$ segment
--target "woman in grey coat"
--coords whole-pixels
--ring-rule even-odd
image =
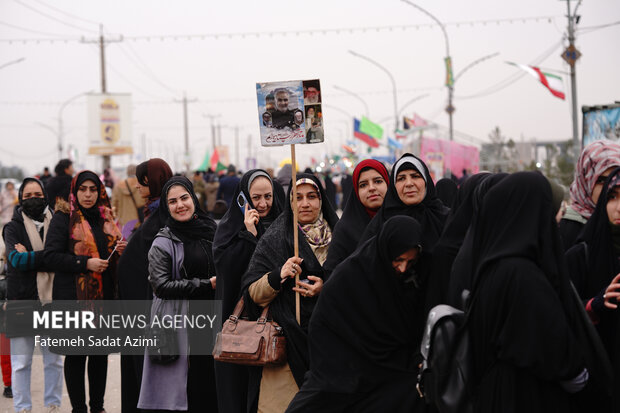
[[[216,279],[212,255],[212,241],[216,226],[213,220],[200,209],[190,181],[184,177],[173,177],[166,184],[162,190],[160,209],[167,216],[166,225],[157,235],[149,252],[149,280],[154,293],[152,314],[161,306],[163,315],[186,314],[191,306],[191,300],[204,300],[213,299]],[[212,356],[190,354],[187,330],[176,330],[180,356],[176,361],[166,364],[156,364],[146,355],[144,361],[144,366],[138,408],[146,410],[201,412],[217,412],[217,401]]]

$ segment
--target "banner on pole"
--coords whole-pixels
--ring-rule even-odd
[[[132,116],[131,95],[127,94],[87,94],[88,116],[88,130],[89,146],[88,153],[92,155],[112,155],[133,154],[132,141]]]
[[[277,146],[291,144],[320,143],[324,141],[323,118],[322,112],[320,82],[317,78],[313,80],[272,82],[256,84],[261,142],[261,146]]]

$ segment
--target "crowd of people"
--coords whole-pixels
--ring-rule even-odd
[[[337,203],[333,182],[311,170],[293,174],[290,165],[275,176],[273,170],[253,169],[241,174],[231,165],[223,177],[197,172],[190,177],[174,175],[166,161],[156,158],[128,168],[126,180],[90,171],[75,172],[70,160],[59,161],[53,178],[49,173],[24,179],[20,186],[0,193],[0,207],[7,264],[7,305],[26,299],[46,304],[55,300],[148,300],[163,313],[188,312],[188,308],[171,307],[169,299],[180,299],[191,308],[193,300],[220,300],[225,321],[242,298],[246,317],[256,320],[265,307],[286,336],[286,363],[261,367],[217,362],[204,351],[192,352],[187,334],[179,331],[180,356],[165,365],[143,355],[121,355],[121,412],[179,411],[194,412],[437,412],[415,389],[421,362],[420,346],[430,308],[443,303],[468,311],[473,370],[468,397],[475,412],[561,412],[620,411],[620,321],[617,300],[620,295],[620,144],[601,140],[583,148],[567,198],[561,186],[537,172],[476,173],[456,183],[445,179],[435,184],[423,159],[404,153],[390,168],[373,159],[359,161],[348,180],[341,180],[342,202]],[[45,411],[59,412],[64,378],[73,413],[103,413],[108,355],[65,355],[43,348]],[[35,337],[11,336],[1,352],[11,354],[10,384],[15,412],[33,412],[30,387]]]

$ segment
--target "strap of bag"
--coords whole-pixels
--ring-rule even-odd
[[[233,312],[229,318],[233,320],[233,321],[237,321],[241,316],[242,313],[244,309],[244,300],[242,296],[234,308]],[[267,305],[268,306],[264,307],[260,316],[257,321],[258,322],[262,322],[262,323],[266,322],[268,316],[269,306]]]

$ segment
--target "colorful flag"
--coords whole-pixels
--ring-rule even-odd
[[[217,168],[219,163],[219,153],[217,150],[217,148],[215,148],[213,153],[210,159],[210,165],[212,170],[215,171],[216,171]]]
[[[202,171],[206,171],[210,164],[210,153],[208,149],[203,160],[199,167],[198,166],[197,170]]]
[[[412,118],[404,117],[404,129],[410,129],[418,127],[428,126],[428,121],[414,113]]]
[[[388,138],[388,146],[397,149],[402,149],[403,147],[403,145],[399,142],[396,140],[389,137]]]
[[[360,125],[359,130],[363,133],[373,138],[377,139],[381,139],[383,135],[383,128],[379,125],[374,123],[367,118],[363,116]]]
[[[379,147],[379,143],[372,137],[360,131],[360,123],[361,123],[358,119],[354,118],[354,137],[361,140],[367,144],[371,147],[377,148]]]
[[[554,96],[564,100],[565,98],[564,86],[562,78],[556,75],[546,72],[541,71],[538,67],[531,66],[519,64],[511,62],[505,62],[518,67],[531,75],[539,80]]]

